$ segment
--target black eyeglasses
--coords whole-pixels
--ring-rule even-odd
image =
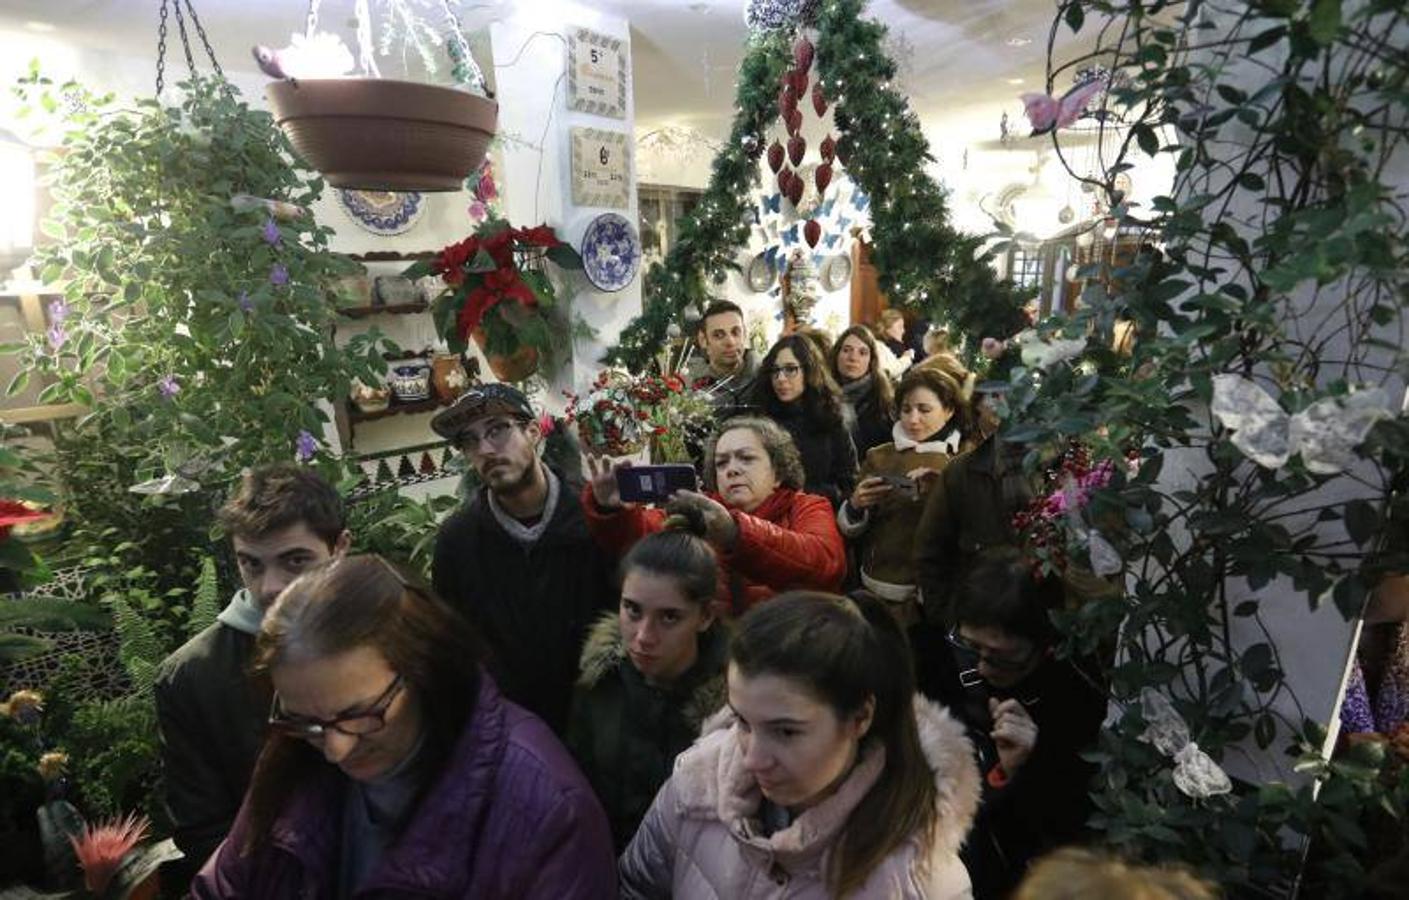
[[[322,739],[330,729],[349,736],[359,737],[378,732],[385,728],[386,716],[390,706],[404,685],[403,676],[397,675],[390,684],[366,710],[350,713],[326,720],[300,716],[290,716],[284,713],[278,693],[273,696],[268,723],[270,728],[288,736],[310,740]]]
[[[797,364],[784,364],[772,367],[768,374],[770,378],[775,379],[781,377],[786,379],[790,379],[795,377],[801,373],[802,367]]]
[[[966,654],[976,661],[981,661],[995,669],[1009,671],[1019,671],[1027,667],[1042,649],[1035,645],[1026,653],[1020,656],[992,654],[985,648],[963,637],[956,627],[948,633],[947,640],[956,649]]]

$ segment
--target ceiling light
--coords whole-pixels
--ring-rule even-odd
[[[1024,79],[1019,77],[1015,77],[1006,79],[1007,83],[1011,85],[1020,85],[1024,83]]]
[[[1013,47],[1021,47],[1026,46],[1032,43],[1032,39],[1028,37],[1018,36],[1007,38],[1006,45]]]
[[[31,20],[24,23],[24,27],[31,31],[41,33],[48,33],[56,30],[56,26],[50,23],[36,20]]]

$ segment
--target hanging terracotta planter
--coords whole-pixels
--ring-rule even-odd
[[[435,85],[376,78],[288,79],[269,84],[266,93],[275,119],[300,155],[336,188],[393,191],[452,191],[460,189],[466,177],[480,166],[497,126],[497,102],[459,90]]]
[[[471,334],[477,345],[484,354],[492,373],[500,382],[521,382],[537,372],[539,363],[539,352],[534,346],[522,345],[512,355],[490,354],[486,350],[487,336],[483,328],[476,328]]]

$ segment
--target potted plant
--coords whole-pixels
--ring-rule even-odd
[[[565,392],[569,402],[567,420],[576,426],[581,443],[588,452],[613,456],[632,455],[650,443],[653,462],[692,462],[693,449],[713,427],[713,408],[700,392],[688,390],[680,376],[633,375],[622,370],[608,369],[600,373],[587,393],[581,395]]]
[[[463,352],[471,337],[485,355],[492,372],[502,381],[522,381],[537,371],[544,362],[551,371],[557,361],[559,339],[567,333],[552,321],[557,305],[556,293],[545,267],[549,260],[566,269],[581,269],[580,254],[558,239],[552,227],[544,225],[526,229],[516,228],[501,218],[486,219],[468,238],[443,248],[435,258],[415,262],[404,274],[415,279],[430,274],[441,276],[446,288],[432,304],[435,325],[453,353]]]

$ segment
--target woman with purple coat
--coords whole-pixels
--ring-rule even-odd
[[[480,666],[475,642],[461,618],[427,589],[416,585],[378,556],[346,557],[303,575],[283,592],[264,616],[255,666],[271,680],[274,692],[269,735],[233,830],[199,873],[190,892],[197,898],[492,898],[607,898],[616,896],[614,849],[604,813],[579,770],[543,722],[502,697]]]

